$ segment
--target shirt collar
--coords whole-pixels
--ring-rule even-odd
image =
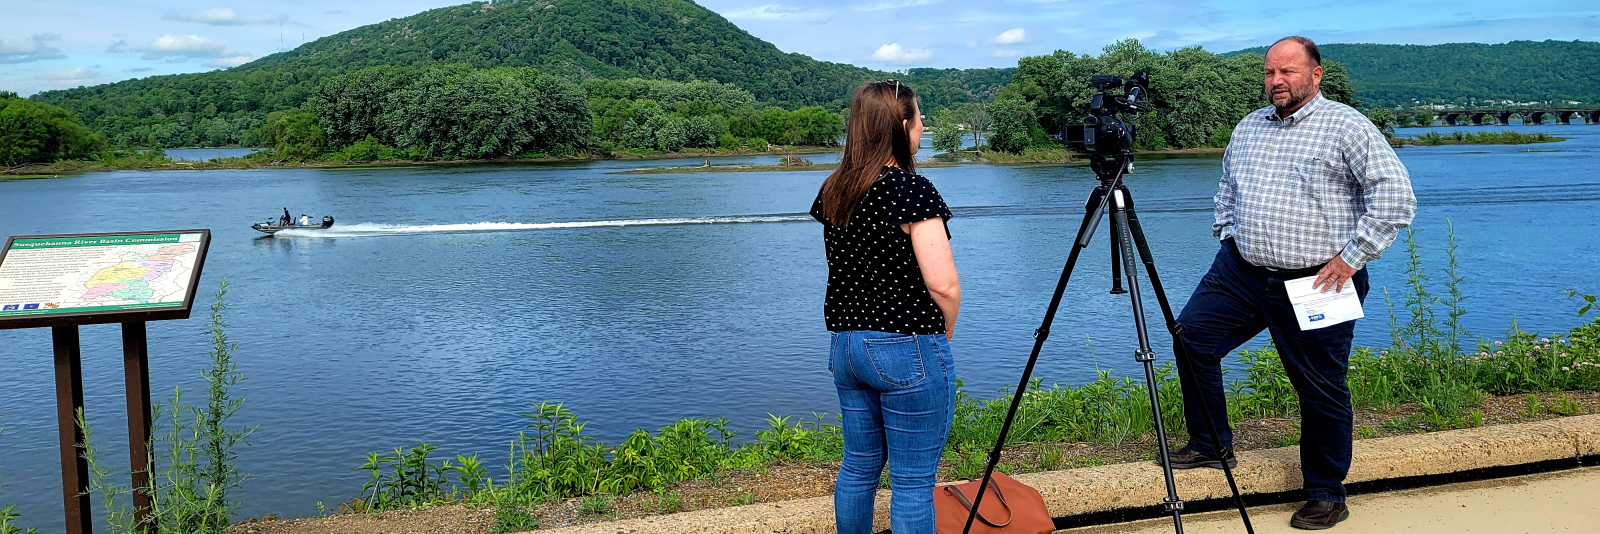
[[[1324,100],[1319,91],[1314,97],[1293,114],[1285,118],[1279,117],[1275,107],[1273,112],[1267,116],[1267,120],[1278,123],[1283,127],[1289,127],[1299,123],[1307,119],[1320,105]]]

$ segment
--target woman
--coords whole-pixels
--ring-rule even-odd
[[[845,151],[836,170],[824,182],[810,214],[823,224],[829,274],[824,313],[832,338],[829,364],[840,399],[845,447],[835,491],[836,524],[839,534],[871,534],[874,497],[886,460],[892,481],[891,528],[897,534],[934,534],[935,528],[932,487],[953,419],[955,392],[954,367],[949,345],[959,308],[960,288],[948,241],[949,209],[930,181],[915,173],[915,158],[923,129],[914,92],[893,80],[866,84],[856,91],[850,111]]]

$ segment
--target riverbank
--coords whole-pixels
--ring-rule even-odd
[[[838,462],[801,461],[776,464],[763,469],[725,473],[721,476],[679,484],[667,493],[639,493],[619,497],[557,500],[534,506],[530,513],[538,519],[537,530],[558,529],[616,521],[656,519],[664,514],[716,510],[759,503],[788,503],[831,496]],[[476,534],[512,531],[495,529],[493,507],[484,504],[442,504],[380,513],[343,513],[327,517],[292,520],[267,519],[246,521],[233,527],[233,534],[357,534],[438,532]],[[1057,479],[1074,470],[1139,469],[1154,459],[1155,443],[1148,435],[1137,440],[1115,445],[1087,442],[1064,443],[1012,442],[1002,454],[1002,471],[1012,475],[1048,473]],[[1298,444],[1298,427],[1296,418],[1271,418],[1240,421],[1235,425],[1236,445],[1242,453],[1241,471],[1266,469],[1250,453],[1269,453],[1270,457],[1295,457],[1281,450]],[[1372,449],[1365,443],[1382,443],[1418,433],[1385,425],[1386,421],[1424,412],[1422,405],[1412,404],[1388,410],[1358,410],[1354,437],[1358,450]],[[1485,399],[1482,430],[1561,420],[1570,417],[1550,410],[1529,415],[1525,396],[1504,396]],[[1534,396],[1547,407],[1572,402],[1588,413],[1600,413],[1600,391],[1546,392]],[[1439,465],[1388,465],[1369,465],[1367,471],[1429,472],[1452,467]],[[1091,485],[1080,489],[1078,499],[1094,500],[1101,492]],[[1245,484],[1246,492],[1262,493],[1261,484]],[[939,482],[955,482],[948,470],[940,473]],[[1183,494],[1192,501],[1203,498],[1190,491]],[[1151,487],[1158,487],[1159,474],[1152,474]],[[1183,440],[1177,437],[1170,446],[1181,447]],[[1518,464],[1516,455],[1510,455],[1508,465]],[[1096,511],[1104,505],[1089,504]]]
[[[286,168],[333,168],[346,169],[500,164],[532,164],[570,162],[650,160],[741,156],[802,155],[837,152],[838,147],[783,146],[761,151],[734,149],[716,149],[667,153],[651,152],[625,152],[611,155],[579,154],[567,156],[551,156],[509,157],[486,159],[447,159],[431,160],[377,159],[360,161],[345,159],[320,159],[308,160],[285,158],[270,152],[257,152],[245,156],[196,161],[170,159],[160,152],[153,156],[146,153],[123,152],[92,160],[65,160],[43,165],[32,165],[0,170],[0,179],[29,179],[50,178],[91,172],[169,170],[273,169]]]
[[[917,162],[918,168],[937,168],[952,167],[970,164],[995,165],[1018,165],[1041,164],[1055,165],[1087,163],[1078,152],[1064,149],[1029,149],[1019,154],[990,151],[968,150],[941,153],[930,159],[922,159]],[[678,174],[744,172],[824,171],[831,171],[837,167],[837,163],[823,164],[812,164],[807,161],[772,165],[707,165],[676,167],[643,167],[616,173],[619,174]],[[1137,157],[1147,160],[1220,157],[1226,149],[1220,148],[1194,148],[1190,149],[1172,149],[1140,152]]]
[[[1515,145],[1558,142],[1565,141],[1570,138],[1553,136],[1547,133],[1538,132],[1530,134],[1512,131],[1486,131],[1472,132],[1456,131],[1448,134],[1433,132],[1406,137],[1399,136],[1395,138],[1405,145],[1420,146],[1464,145]]]

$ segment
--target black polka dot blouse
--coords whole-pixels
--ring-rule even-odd
[[[828,331],[867,330],[915,335],[944,333],[944,317],[926,287],[908,235],[900,226],[937,217],[947,222],[953,215],[934,186],[927,178],[887,165],[852,215],[848,226],[840,227],[827,223],[820,193],[809,214],[824,225],[824,236],[829,272],[824,311]]]

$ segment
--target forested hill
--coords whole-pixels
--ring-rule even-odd
[[[1319,45],[1324,58],[1343,63],[1356,84],[1358,98],[1364,106],[1407,106],[1432,103],[1469,105],[1475,100],[1510,100],[1519,102],[1565,101],[1600,102],[1600,43],[1581,41],[1515,41],[1501,44],[1461,43],[1434,45],[1336,44]],[[1227,55],[1246,53],[1265,54],[1266,46],[1232,52]]]
[[[894,75],[851,65],[820,61],[798,53],[787,53],[749,34],[717,14],[686,0],[504,0],[446,7],[349,30],[225,71],[152,77],[91,87],[39,93],[32,98],[67,108],[117,144],[169,146],[242,143],[240,137],[259,125],[267,112],[300,106],[323,79],[364,67],[381,65],[418,67],[462,63],[477,68],[528,66],[576,81],[591,78],[644,78],[681,81],[713,80],[746,89],[761,102],[793,108],[812,104],[841,110],[851,88],[860,82]],[[899,77],[928,94],[924,104],[934,108],[973,100],[978,94],[997,91],[1015,69],[979,69],[972,71],[915,69]]]

